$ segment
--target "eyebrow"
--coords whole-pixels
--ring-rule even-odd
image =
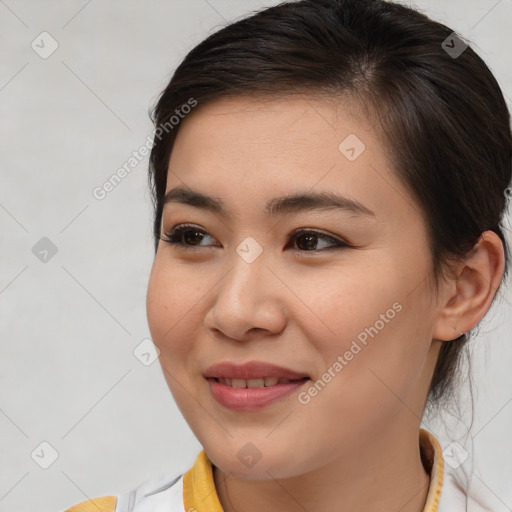
[[[305,192],[296,194],[278,197],[274,198],[267,203],[264,212],[271,216],[280,213],[290,213],[314,210],[339,209],[355,213],[360,215],[375,216],[374,212],[366,206],[356,200],[328,192],[310,193],[312,192]],[[167,192],[164,198],[163,205],[170,203],[177,203],[184,204],[216,213],[228,219],[231,216],[224,203],[221,199],[209,196],[197,191],[182,187],[176,187]]]

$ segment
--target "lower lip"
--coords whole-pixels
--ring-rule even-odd
[[[248,411],[260,409],[274,402],[291,394],[311,379],[302,379],[288,383],[278,384],[272,386],[257,388],[235,388],[220,383],[212,378],[207,378],[212,395],[220,404],[230,409],[238,411]]]

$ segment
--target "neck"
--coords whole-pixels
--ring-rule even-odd
[[[311,512],[324,512],[329,509],[338,512],[363,512],[378,511],[423,512],[430,483],[430,476],[423,467],[419,450],[418,430],[415,434],[407,436],[381,432],[370,442],[358,447],[334,459],[327,464],[309,473],[281,479],[253,480],[245,480],[229,476],[214,466],[213,476],[219,499],[225,512],[290,512],[300,510]]]

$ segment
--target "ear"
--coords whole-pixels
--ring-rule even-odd
[[[444,283],[443,302],[440,303],[440,311],[433,334],[434,339],[445,341],[454,340],[477,325],[487,312],[498,288],[503,275],[505,264],[505,258],[503,245],[498,235],[492,231],[484,231],[469,256],[459,263],[455,270],[453,279]]]

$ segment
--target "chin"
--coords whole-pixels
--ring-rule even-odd
[[[220,452],[216,449],[212,450],[205,450],[213,465],[229,476],[245,480],[267,480],[275,478],[286,478],[294,476],[302,472],[298,467],[292,467],[293,463],[287,455],[279,450],[275,453],[270,451],[270,447],[259,451],[248,443],[241,449],[231,451],[231,448]]]

